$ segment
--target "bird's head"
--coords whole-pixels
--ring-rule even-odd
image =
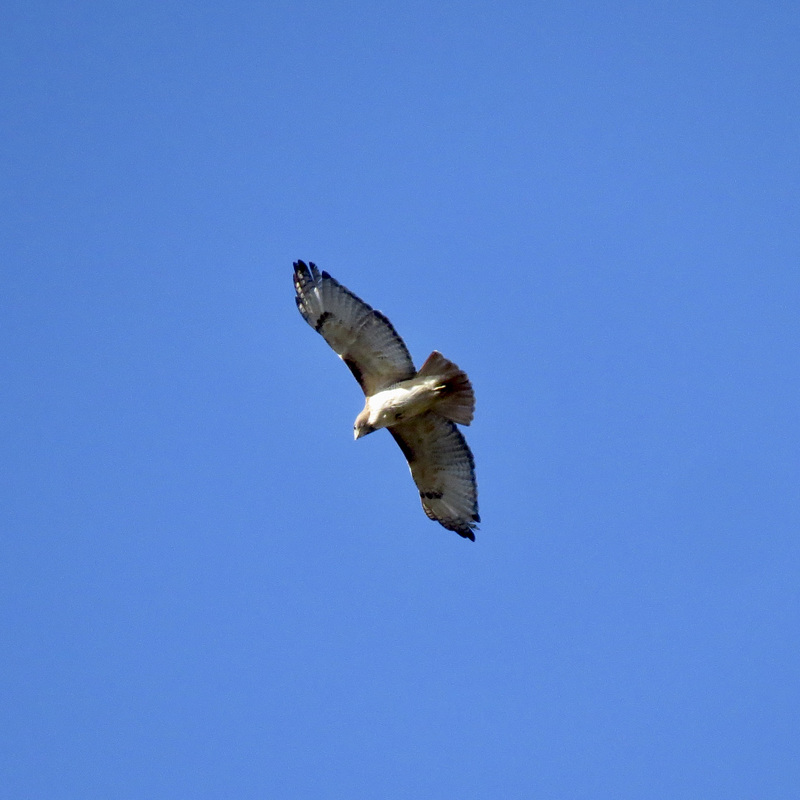
[[[369,423],[369,411],[366,407],[357,417],[354,424],[354,439],[356,440],[370,433],[374,432],[377,429]]]

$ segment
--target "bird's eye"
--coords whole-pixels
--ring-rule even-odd
[[[395,421],[398,421],[402,419],[402,412],[397,412],[395,415]]]

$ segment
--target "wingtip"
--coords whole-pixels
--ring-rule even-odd
[[[475,540],[474,526],[470,523],[461,524],[452,526],[447,525],[443,526],[453,531],[463,538],[468,539],[474,542]]]
[[[314,276],[318,273],[318,269],[313,261],[306,262],[299,258],[298,260],[293,262],[293,267],[296,274],[304,274]]]

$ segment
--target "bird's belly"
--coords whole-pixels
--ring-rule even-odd
[[[433,384],[429,386],[427,382],[414,384],[409,380],[399,386],[377,393],[370,398],[370,407],[375,418],[370,422],[376,427],[385,427],[424,413],[431,408],[436,398],[436,394]]]

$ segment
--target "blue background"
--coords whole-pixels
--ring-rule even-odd
[[[800,11],[795,3],[372,2],[52,3],[7,2],[0,31],[0,315],[2,476],[0,480],[0,779],[4,796],[23,798],[264,797],[499,798],[796,798],[800,789],[800,358]],[[384,432],[353,443],[352,424],[364,401],[352,376],[295,310],[290,263],[311,259],[393,320],[419,365],[434,347],[469,371],[478,399],[476,420],[466,433],[476,457],[483,524],[474,545],[426,520],[400,450]]]

